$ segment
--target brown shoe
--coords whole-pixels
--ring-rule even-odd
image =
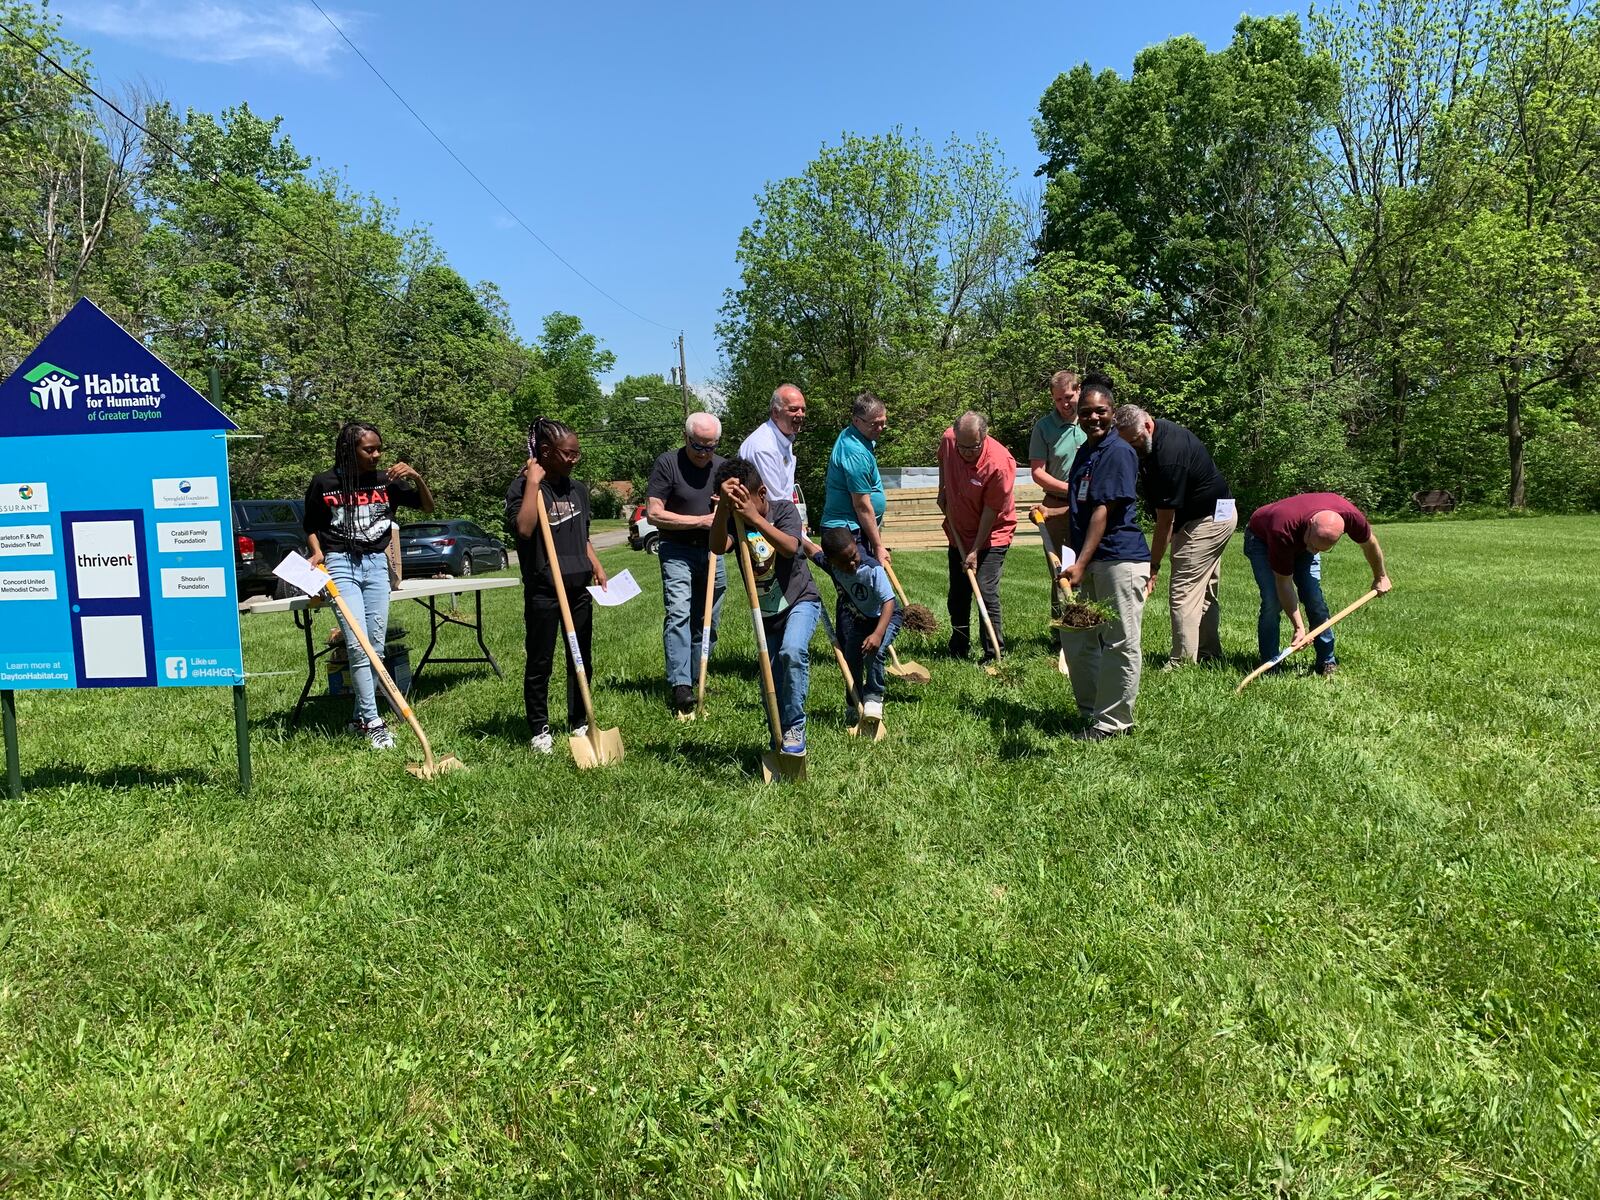
[[[1336,674],[1338,665],[1336,662],[1332,661],[1318,664],[1315,669],[1316,674],[1323,677],[1331,677]]]

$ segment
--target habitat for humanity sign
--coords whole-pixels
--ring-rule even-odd
[[[88,299],[82,299],[0,387],[0,689],[220,685],[243,681],[234,571],[234,546],[224,433],[236,426]]]

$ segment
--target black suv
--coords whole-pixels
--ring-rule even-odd
[[[299,500],[245,500],[233,502],[237,594],[241,599],[253,593],[272,593],[278,583],[272,569],[291,551],[304,555],[308,553],[308,545],[303,529],[303,502]]]

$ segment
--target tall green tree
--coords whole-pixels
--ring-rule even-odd
[[[1466,391],[1487,380],[1501,419],[1509,479],[1507,501],[1513,510],[1526,505],[1526,447],[1530,420],[1553,429],[1592,399],[1600,366],[1600,22],[1593,11],[1553,0],[1515,0],[1497,12],[1485,66],[1485,85],[1470,104],[1457,110],[1448,133],[1471,151],[1460,168],[1478,202],[1438,231],[1427,267],[1427,322],[1417,356]]]
[[[799,383],[812,403],[800,461],[818,470],[855,391],[870,387],[886,397],[895,414],[885,449],[892,459],[897,438],[935,408],[948,421],[950,384],[934,366],[959,358],[992,328],[1024,257],[1024,217],[1012,192],[1013,176],[988,138],[936,146],[896,129],[873,138],[846,134],[837,145],[826,145],[801,174],[768,184],[756,201],[757,217],[740,235],[740,285],[727,293],[719,333],[730,368],[725,390],[732,427],[744,432],[765,419],[770,393],[781,382]],[[925,462],[929,452],[918,449],[912,460]]]

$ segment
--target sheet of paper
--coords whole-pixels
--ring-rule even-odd
[[[587,589],[596,603],[604,607],[612,607],[621,605],[641,594],[641,590],[628,568],[609,578],[608,587],[604,589],[591,585]]]
[[[1233,519],[1236,515],[1236,500],[1232,498],[1219,498],[1216,503],[1213,520],[1217,522],[1221,522]]]
[[[316,596],[322,593],[329,579],[327,573],[311,564],[308,560],[296,552],[291,551],[282,558],[273,571],[274,574],[310,596]]]

